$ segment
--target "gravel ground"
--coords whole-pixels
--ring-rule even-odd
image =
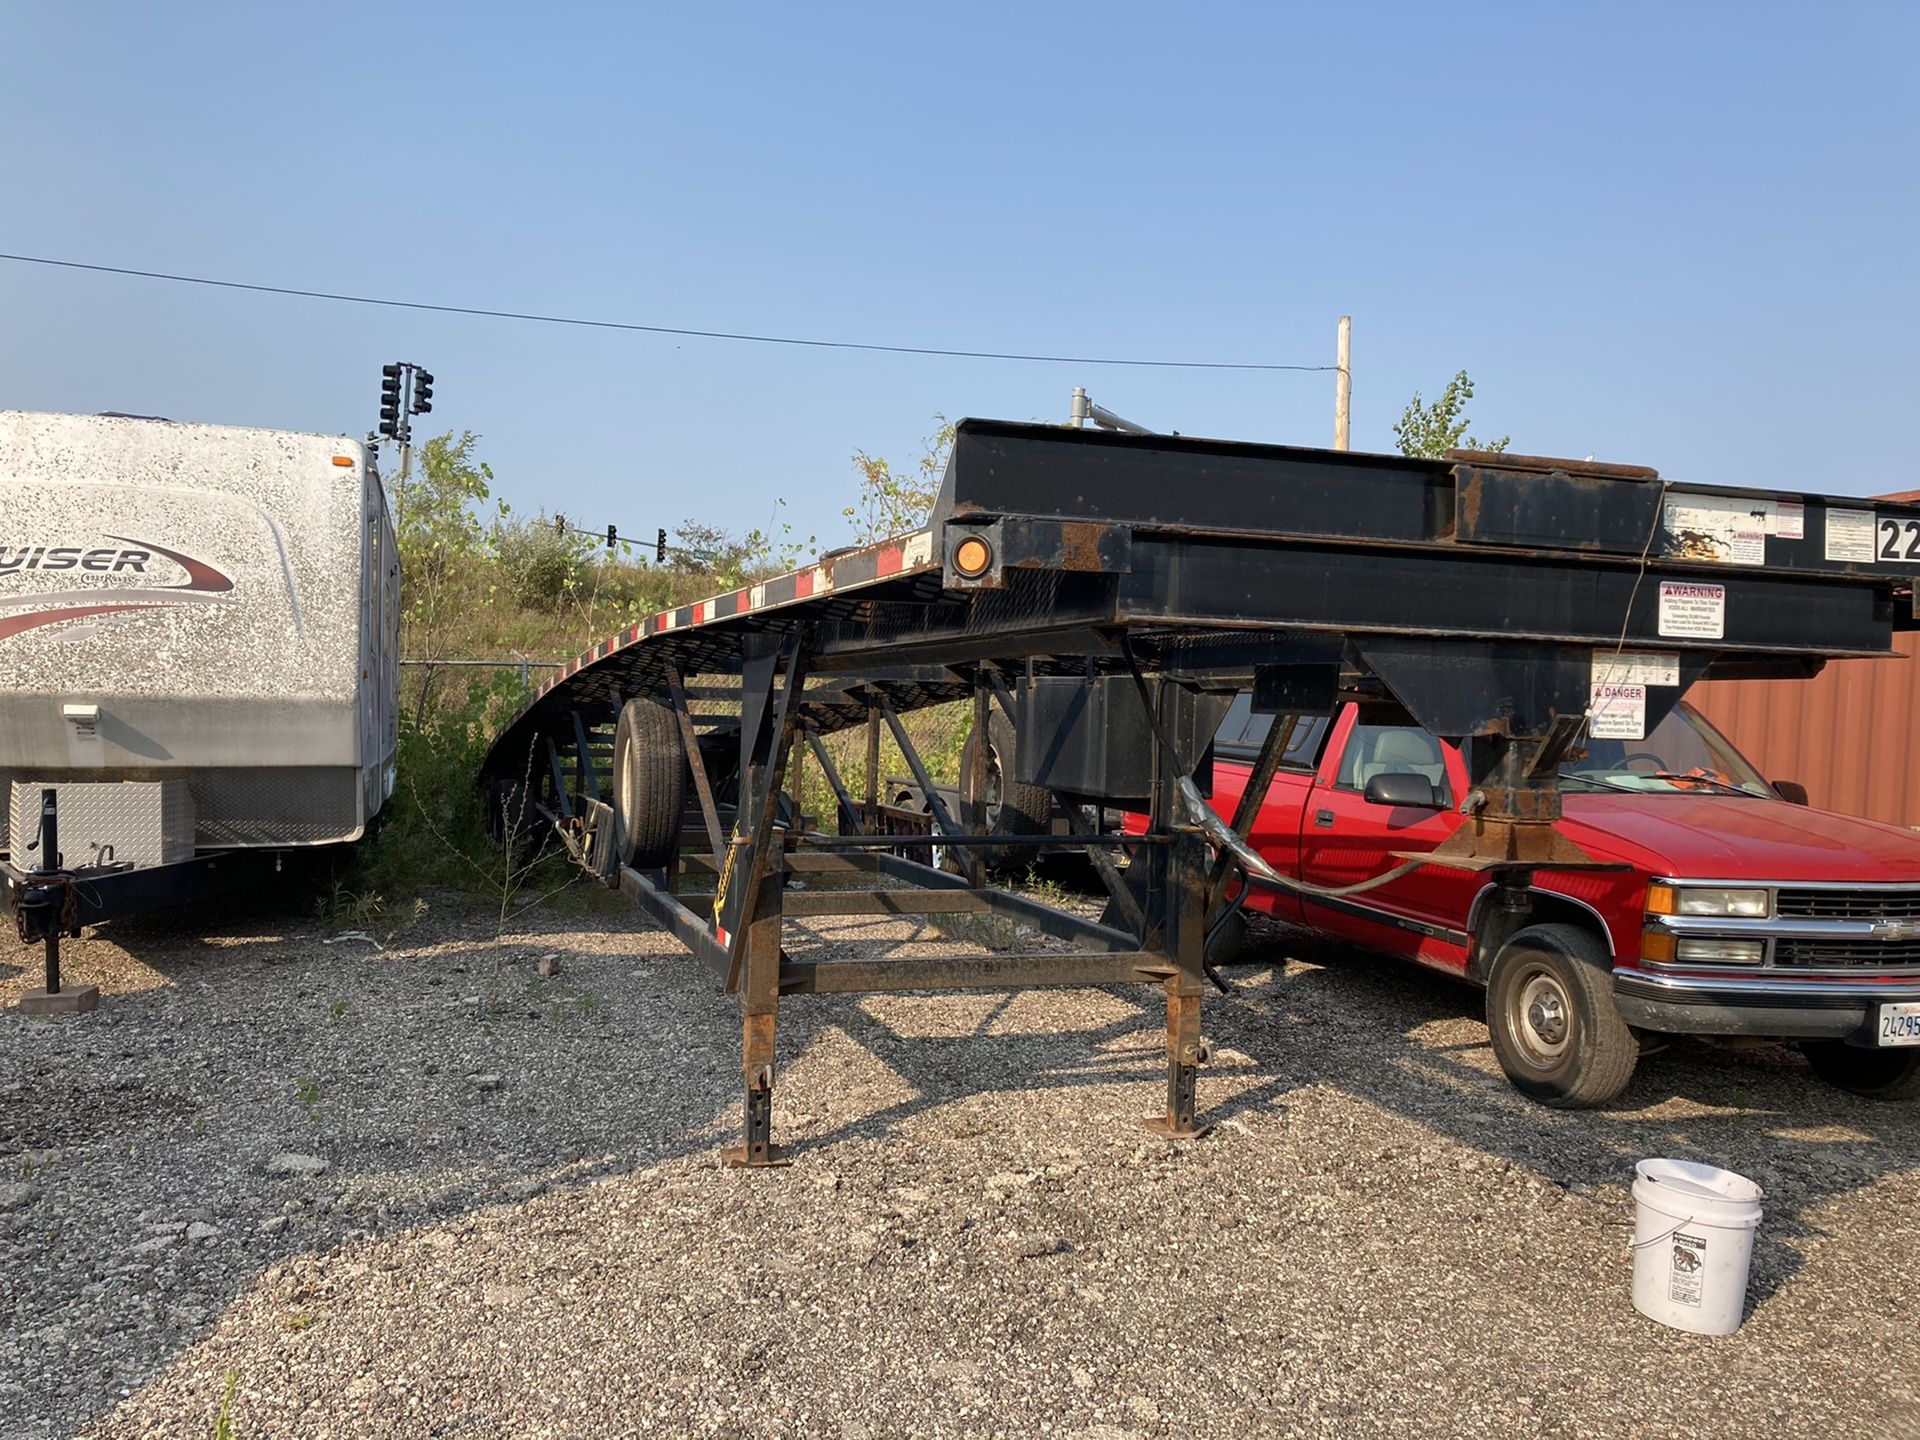
[[[796,1163],[772,1172],[727,1172],[715,1155],[736,1132],[738,1021],[702,970],[613,896],[522,917],[503,941],[484,912],[446,899],[383,951],[255,906],[115,927],[68,949],[71,977],[103,986],[102,1010],[75,1020],[0,1020],[0,1436],[212,1436],[224,1402],[234,1437],[525,1436],[1263,1435],[1684,1436],[1920,1433],[1920,1149],[1914,1103],[1874,1106],[1821,1087],[1791,1052],[1679,1046],[1647,1060],[1621,1108],[1569,1116],[1520,1102],[1498,1076],[1472,990],[1275,930],[1205,1020],[1219,1055],[1201,1082],[1211,1137],[1169,1147],[1138,1127],[1161,1100],[1160,1002],[1148,990],[796,999],[784,1011],[775,1125]],[[1747,1323],[1734,1338],[1705,1341],[1645,1321],[1628,1302],[1631,1162],[1650,1154],[1702,1159],[1745,1172],[1768,1190]],[[911,923],[834,921],[834,939],[904,942]],[[38,971],[28,951],[0,962],[0,1005]]]

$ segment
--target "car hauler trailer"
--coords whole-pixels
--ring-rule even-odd
[[[1895,630],[1915,629],[1914,561],[1884,557],[1872,540],[1876,517],[1920,532],[1920,508],[1667,482],[1647,468],[1464,453],[1442,461],[970,420],[961,423],[929,528],[647,619],[598,644],[545,684],[493,743],[484,775],[509,842],[528,823],[555,831],[581,866],[632,896],[718,974],[743,1008],[744,1138],[733,1163],[768,1165],[777,1010],[785,995],[1153,982],[1166,991],[1166,1107],[1151,1123],[1166,1136],[1194,1136],[1207,930],[1225,910],[1235,868],[1284,884],[1242,839],[1272,779],[1289,726],[1273,725],[1230,825],[1204,805],[1209,740],[1236,691],[1272,713],[1329,712],[1339,697],[1390,699],[1438,735],[1472,742],[1466,825],[1441,849],[1400,859],[1481,871],[1495,887],[1489,923],[1513,934],[1526,924],[1534,873],[1596,864],[1558,833],[1558,763],[1580,745],[1602,680],[1609,734],[1658,723],[1695,679],[1810,676],[1830,657],[1888,655]],[[980,734],[995,704],[1018,716],[1014,779],[1056,792],[1067,807],[1114,804],[1149,814],[1146,835],[986,836],[977,805],[916,842],[962,854],[1027,842],[1083,847],[1111,894],[1107,923],[1096,923],[1006,891],[892,855],[904,837],[872,832],[876,797],[848,795],[819,737],[864,724],[871,776],[884,727],[938,812],[945,806],[899,717],[913,708],[968,698]],[[1077,945],[1070,951],[927,958],[807,959],[782,948],[786,916],[998,912]],[[803,744],[817,756],[854,833],[813,835],[783,821],[779,800],[787,758]],[[789,873],[904,879],[920,889],[786,892]],[[681,890],[693,872],[718,877],[711,896]]]
[[[50,992],[58,994],[58,939],[83,925],[228,887],[283,851],[355,840],[393,790],[396,730],[399,567],[382,485],[364,445],[347,438],[177,423],[157,419],[0,412],[0,663],[0,892],[24,939],[47,942]]]

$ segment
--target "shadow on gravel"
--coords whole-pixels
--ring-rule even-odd
[[[0,1436],[69,1435],[196,1341],[267,1267],[373,1235],[445,1222],[477,1210],[712,1149],[738,1120],[738,1020],[703,969],[621,907],[614,935],[604,921],[551,911],[520,918],[521,932],[498,944],[485,913],[435,914],[387,950],[349,941],[329,945],[311,917],[259,898],[105,927],[67,952],[76,975],[106,981],[97,1013],[46,1022],[0,1010],[0,1304]],[[799,1005],[782,1019],[782,1059],[801,1054],[829,1016]]]
[[[66,1435],[202,1336],[237,1294],[278,1261],[714,1149],[737,1134],[740,1077],[738,1013],[694,960],[611,897],[604,918],[548,911],[520,917],[521,933],[496,944],[490,917],[474,910],[437,911],[392,949],[325,943],[311,919],[256,897],[188,918],[156,915],[74,948],[161,976],[157,987],[109,995],[96,1016],[50,1023],[0,1013],[0,1266],[11,1283],[0,1288],[0,1435]],[[1235,996],[1207,996],[1205,1033],[1228,1056],[1201,1079],[1206,1121],[1277,1112],[1301,1091],[1327,1085],[1565,1187],[1624,1186],[1635,1159],[1659,1154],[1702,1160],[1749,1174],[1769,1191],[1751,1295],[1762,1305],[1800,1265],[1793,1243],[1818,1234],[1823,1203],[1920,1165],[1914,1105],[1873,1106],[1814,1082],[1800,1057],[1780,1048],[1731,1053],[1687,1044],[1646,1060],[1623,1104],[1607,1112],[1550,1112],[1515,1096],[1490,1058],[1477,991],[1434,974],[1287,936],[1235,976]],[[779,1056],[791,1068],[832,1031],[888,1068],[914,1097],[815,1133],[782,1135],[800,1155],[855,1139],[899,1135],[910,1120],[967,1096],[1121,1084],[1137,1089],[1143,1114],[1161,1100],[1160,995],[1145,987],[1101,992],[1087,1029],[1020,1031],[1017,996],[982,996],[973,1022],[931,1037],[884,1024],[856,997],[806,998],[781,1009]],[[282,1173],[289,1155],[326,1163],[319,1174]]]
[[[1629,1186],[1636,1160],[1660,1155],[1714,1164],[1749,1176],[1766,1190],[1766,1220],[1755,1246],[1749,1306],[1763,1304],[1803,1263],[1795,1245],[1822,1233],[1809,1212],[1891,1175],[1920,1169],[1920,1133],[1913,1103],[1865,1101],[1819,1082],[1797,1050],[1777,1045],[1735,1048],[1686,1039],[1643,1059],[1628,1093],[1609,1110],[1566,1112],[1533,1105],[1511,1089],[1493,1058],[1482,1017],[1482,991],[1446,976],[1292,932],[1269,932],[1266,947],[1227,975],[1237,981],[1234,996],[1207,995],[1203,1029],[1217,1048],[1251,1061],[1227,1072],[1237,1087],[1220,1100],[1221,1067],[1202,1074],[1202,1122],[1214,1124],[1285,1106],[1286,1096],[1307,1086],[1331,1086],[1470,1147],[1523,1167],[1565,1190]],[[851,1030],[855,1038],[910,1085],[916,1096],[790,1146],[794,1155],[900,1132],[904,1122],[957,1098],[998,1089],[1025,1091],[1137,1081],[1145,1114],[1160,1099],[1162,1001],[1144,988],[1109,991],[1129,1012],[1097,1028],[1074,1032],[1072,1051],[1063,1061],[1062,1036],[991,1033],[1010,996],[968,1035],[905,1038],[877,1025]],[[789,1016],[808,1013],[805,1001],[782,1009],[784,1056]]]
[[[1779,1044],[1738,1048],[1685,1039],[1643,1058],[1628,1091],[1612,1109],[1559,1112],[1533,1104],[1512,1091],[1493,1058],[1484,1027],[1482,991],[1436,972],[1290,934],[1265,953],[1271,963],[1286,955],[1308,963],[1283,972],[1279,965],[1245,976],[1238,999],[1210,998],[1207,1031],[1216,1042],[1244,1050],[1274,1071],[1274,1080],[1238,1095],[1212,1119],[1277,1102],[1298,1083],[1332,1085],[1468,1146],[1505,1158],[1564,1188],[1631,1185],[1635,1160],[1661,1155],[1716,1165],[1752,1177],[1767,1193],[1765,1222],[1756,1240],[1749,1306],[1762,1305],[1803,1263],[1795,1243],[1823,1233],[1809,1212],[1897,1173],[1920,1170],[1920,1132],[1913,1102],[1869,1102],[1820,1082],[1797,1050]]]

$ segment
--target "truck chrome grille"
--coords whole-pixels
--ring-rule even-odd
[[[1776,913],[1781,919],[1812,919],[1870,921],[1881,919],[1920,919],[1920,886],[1910,889],[1877,891],[1854,889],[1780,889],[1777,894]]]
[[[1775,942],[1773,961],[1775,967],[1883,969],[1920,966],[1920,940],[1889,941],[1843,939],[1819,940],[1782,938]]]

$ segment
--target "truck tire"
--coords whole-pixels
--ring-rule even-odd
[[[1010,777],[1016,734],[1013,722],[997,704],[989,709],[987,771],[986,821],[989,834],[1026,836],[1046,833],[1052,818],[1052,797],[1045,788],[1014,782]],[[988,847],[983,858],[990,867],[999,868],[1028,864],[1040,857],[1030,846]],[[969,797],[978,736],[970,732],[960,755],[960,790],[963,800]]]
[[[1611,967],[1603,945],[1589,932],[1575,925],[1543,924],[1524,928],[1499,952],[1489,974],[1486,1008],[1493,1049],[1510,1082],[1525,1096],[1551,1108],[1595,1108],[1616,1099],[1630,1082],[1639,1054],[1637,1041],[1617,1011],[1611,996]]]
[[[1920,1093],[1920,1049],[1877,1049],[1851,1046],[1841,1042],[1808,1042],[1801,1047],[1816,1074],[1828,1083],[1861,1097],[1879,1101],[1905,1099]]]
[[[615,848],[621,863],[639,869],[655,869],[668,863],[674,854],[685,807],[688,767],[674,710],[658,696],[637,696],[624,703],[617,721],[613,762],[614,782]]]
[[[1215,931],[1211,934],[1207,948],[1207,962],[1213,965],[1222,966],[1249,963],[1256,958],[1256,943],[1245,911],[1236,909],[1217,921]]]

